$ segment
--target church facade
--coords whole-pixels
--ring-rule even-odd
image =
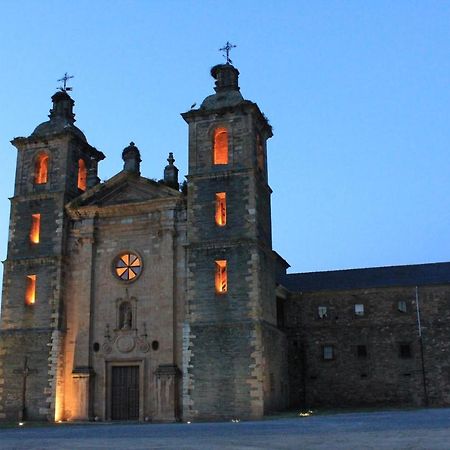
[[[205,99],[199,108],[181,114],[189,129],[187,182],[180,185],[173,155],[169,155],[163,179],[157,182],[140,175],[140,151],[133,142],[123,150],[124,169],[103,184],[96,172],[105,155],[89,144],[84,134],[74,124],[73,101],[65,88],[54,94],[49,120],[39,125],[30,136],[12,140],[18,152],[15,187],[11,210],[8,250],[4,271],[0,342],[0,420],[128,420],[151,421],[251,419],[291,407],[384,405],[450,405],[450,315],[450,263],[287,275],[288,264],[272,249],[270,194],[267,171],[267,143],[273,131],[257,104],[243,98],[238,83],[238,70],[228,63],[211,68],[216,92]]]

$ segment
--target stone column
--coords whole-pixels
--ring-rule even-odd
[[[74,362],[72,374],[74,385],[75,394],[77,398],[76,407],[72,419],[77,420],[91,420],[91,407],[93,400],[91,397],[91,386],[94,373],[91,364],[91,319],[93,316],[93,307],[94,303],[92,286],[94,277],[94,256],[95,248],[94,237],[95,219],[85,219],[85,225],[80,242],[83,248],[79,250],[83,255],[82,260],[86,267],[92,268],[85,271],[80,282],[85,287],[78,299],[78,327],[74,355]]]

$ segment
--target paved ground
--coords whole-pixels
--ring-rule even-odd
[[[437,449],[450,450],[450,409],[429,409],[430,410],[394,411],[322,415],[298,418],[267,420],[257,422],[173,424],[164,425],[150,424],[111,424],[59,425],[38,427],[0,428],[0,449],[43,449],[47,450],[104,449],[191,449],[200,450],[231,449],[283,449],[328,450],[332,449],[359,450],[372,449],[376,450],[417,449],[432,450]]]

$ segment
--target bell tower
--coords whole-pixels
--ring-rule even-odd
[[[0,418],[11,420],[54,420],[64,405],[58,404],[58,391],[61,387],[58,378],[61,358],[60,351],[65,330],[63,292],[68,219],[65,213],[65,204],[79,195],[91,185],[98,183],[97,164],[105,156],[88,143],[83,133],[74,125],[75,119],[73,111],[74,102],[64,87],[52,96],[53,107],[50,111],[49,120],[39,125],[29,137],[16,137],[11,141],[18,151],[14,195],[11,200],[9,237],[7,258],[4,264],[1,335],[0,340],[0,370],[3,387],[0,391]]]
[[[256,104],[243,98],[238,83],[239,72],[227,58],[227,63],[214,66],[210,72],[215,81],[215,93],[207,97],[199,108],[182,114],[189,127],[188,220],[188,274],[187,317],[184,330],[184,349],[186,354],[183,372],[184,420],[203,419],[256,418],[281,405],[285,393],[279,387],[285,369],[284,352],[285,341],[283,333],[276,328],[276,311],[274,265],[271,237],[270,187],[268,183],[266,149],[267,141],[272,135],[271,126]]]

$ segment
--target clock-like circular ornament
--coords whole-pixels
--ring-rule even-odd
[[[140,257],[136,254],[132,252],[124,252],[117,256],[114,261],[114,265],[113,270],[116,277],[123,281],[135,281],[139,276],[142,270],[142,262]]]

